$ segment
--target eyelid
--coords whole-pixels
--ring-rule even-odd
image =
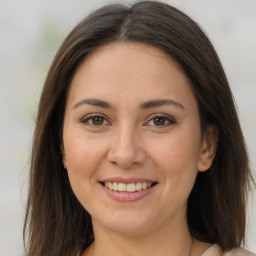
[[[148,117],[146,122],[142,125],[147,126],[154,126],[160,128],[162,128],[175,124],[176,122],[175,118],[174,118],[167,114],[159,113],[157,114],[153,114]],[[99,113],[92,113],[94,114],[89,114],[81,118],[81,122],[88,125],[101,127],[102,126],[109,125],[107,126],[111,125],[111,123],[108,118],[104,115]],[[161,126],[154,125],[150,125],[149,122],[153,120],[154,118],[158,118],[156,117],[160,117],[165,119],[167,123]],[[98,125],[90,124],[89,121],[90,120],[95,117],[99,117],[104,119],[104,122],[107,122],[107,124],[102,123],[104,124]]]
[[[92,113],[94,114],[89,114],[85,116],[82,119],[81,117],[81,122],[85,124],[87,123],[88,125],[95,126],[100,126],[98,127],[103,126],[107,124],[98,125],[88,124],[88,121],[95,117],[99,117],[105,119],[103,120],[109,123],[106,125],[110,125],[112,123],[107,119],[109,118],[107,118],[102,114],[96,113]]]
[[[146,126],[150,126],[147,124],[155,118],[160,117],[165,118],[168,123],[169,124],[164,124],[163,126],[151,125],[159,128],[163,128],[171,125],[176,124],[176,122],[175,118],[171,117],[170,115],[164,114],[154,114],[150,116],[146,122],[146,123],[143,124]]]

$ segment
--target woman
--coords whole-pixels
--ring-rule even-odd
[[[228,83],[217,55],[208,39],[199,27],[185,14],[166,4],[153,1],[141,1],[129,7],[122,5],[109,5],[92,13],[74,28],[63,43],[53,62],[45,83],[40,101],[32,151],[29,195],[24,230],[27,241],[27,256],[70,255],[96,256],[101,255],[193,255],[254,255],[243,249],[236,249],[243,244],[245,236],[245,206],[250,173],[245,145]]]

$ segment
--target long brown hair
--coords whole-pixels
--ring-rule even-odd
[[[118,41],[127,42],[140,42],[157,47],[176,60],[181,66],[191,82],[193,91],[199,106],[202,134],[206,126],[213,123],[218,127],[219,135],[219,143],[215,159],[211,167],[207,172],[198,174],[195,184],[188,201],[187,221],[192,236],[202,241],[219,244],[223,249],[229,249],[241,245],[245,238],[246,198],[250,174],[246,149],[229,85],[218,57],[212,45],[204,33],[197,24],[186,15],[175,8],[166,4],[154,1],[140,1],[129,7],[119,4],[109,5],[95,11],[78,24],[67,37],[58,51],[47,76],[40,100],[33,142],[31,161],[29,190],[24,229],[24,238],[27,256],[76,256],[92,243],[94,238],[90,215],[86,211],[80,204],[74,195],[70,186],[67,174],[62,164],[60,148],[62,141],[62,129],[66,97],[66,93],[74,73],[81,62],[93,50],[105,44]]]

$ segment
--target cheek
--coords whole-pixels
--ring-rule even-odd
[[[76,129],[66,129],[66,133],[64,133],[64,145],[66,157],[68,164],[70,168],[76,170],[80,170],[84,172],[92,171],[92,166],[97,164],[97,160],[101,157],[103,147],[102,146],[101,140],[95,140],[89,136],[85,136],[84,131],[80,128],[81,129]]]
[[[91,192],[96,181],[96,172],[95,172],[101,163],[104,155],[103,147],[94,141],[87,139],[85,140],[80,137],[73,136],[69,138],[66,138],[65,144],[65,150],[68,166],[67,170],[70,183],[73,191],[77,198],[84,207],[89,211],[90,206],[88,210],[87,207],[91,205],[92,201]],[[86,195],[90,195],[89,197]]]
[[[87,138],[86,139],[82,136],[74,132],[67,135],[64,139],[64,143],[66,158],[68,165],[68,173],[70,182],[74,192],[79,190],[85,191],[90,185],[91,181],[95,180],[94,173],[95,175],[95,171],[100,164],[105,154],[104,149],[101,142]],[[67,136],[70,134],[72,136]]]
[[[184,130],[182,132],[178,132],[167,138],[159,143],[158,144],[154,143],[154,145],[158,145],[152,150],[151,154],[158,169],[161,173],[168,187],[176,187],[176,188],[184,186],[188,187],[190,189],[193,184],[198,171],[197,169],[200,152],[200,134],[193,133],[193,137],[190,131],[185,133]]]
[[[199,136],[190,136],[190,134],[181,133],[180,135],[170,137],[162,141],[158,144],[154,143],[154,150],[152,153],[155,159],[159,159],[159,162],[163,164],[168,166],[168,165],[172,166],[179,165],[197,166],[198,161],[200,153],[200,140]]]

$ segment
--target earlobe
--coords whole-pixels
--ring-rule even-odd
[[[65,169],[66,169],[68,165],[66,159],[65,155],[65,151],[63,145],[61,145],[60,148],[62,156],[62,163]]]
[[[209,125],[206,129],[204,135],[202,136],[204,136],[202,141],[200,155],[198,165],[198,171],[201,172],[207,171],[210,168],[215,157],[218,145],[218,128],[214,125]]]

